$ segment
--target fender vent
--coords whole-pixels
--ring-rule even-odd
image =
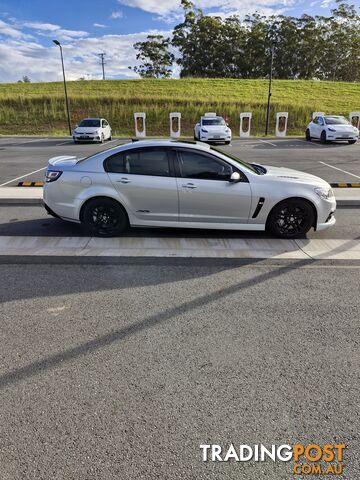
[[[260,211],[264,204],[265,200],[265,198],[264,197],[260,197],[258,203],[254,212],[252,218],[256,218],[258,215]]]

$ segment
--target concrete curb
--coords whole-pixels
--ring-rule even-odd
[[[41,205],[43,204],[42,195],[43,189],[40,187],[30,187],[26,188],[16,187],[2,187],[0,190],[0,205]],[[360,188],[343,188],[339,189],[335,189],[335,194],[338,206],[360,206]]]
[[[64,256],[81,257],[126,257],[191,258],[228,258],[241,259],[252,258],[275,259],[311,260],[360,260],[360,240],[354,240],[317,239],[303,240],[213,238],[162,238],[140,237],[101,238],[87,237],[46,237],[2,236],[0,240],[0,257],[7,256],[41,256],[60,257]]]

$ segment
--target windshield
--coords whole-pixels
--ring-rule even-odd
[[[212,118],[202,119],[202,125],[209,125],[207,126],[216,125],[220,125],[224,126],[225,124],[225,122],[223,118],[221,117],[215,117],[217,118]]]
[[[341,116],[326,116],[325,119],[325,123],[328,125],[349,125],[350,123],[345,117]]]
[[[266,170],[262,168],[266,172],[261,172],[253,165],[246,162],[231,154],[227,152],[224,152],[222,149],[214,147],[210,147],[210,149],[220,153],[225,156],[245,167],[254,173],[259,174],[259,175],[267,172],[266,171]]]
[[[100,120],[98,119],[85,119],[80,122],[79,127],[100,127]]]

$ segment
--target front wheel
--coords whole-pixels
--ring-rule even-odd
[[[351,144],[355,144],[356,142],[356,140],[349,140],[348,143]]]
[[[229,145],[231,142],[232,141],[225,141],[225,145]]]
[[[300,199],[288,199],[290,200],[285,200],[276,205],[270,213],[267,223],[267,229],[276,236],[285,239],[292,239],[302,237],[304,237],[313,225],[315,220],[313,208],[307,201]]]
[[[120,204],[109,198],[101,197],[90,200],[85,206],[82,215],[82,223],[96,236],[105,237],[109,237],[117,235],[123,232],[128,226],[128,219],[125,211]]]
[[[305,136],[306,140],[307,141],[311,141],[312,137],[311,139],[310,130],[308,129],[307,128]]]
[[[327,142],[327,136],[325,131],[322,131],[320,138],[320,140],[322,144],[326,144]]]

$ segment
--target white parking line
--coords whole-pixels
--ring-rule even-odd
[[[26,177],[41,171],[46,169],[48,167],[44,167],[42,168],[37,170],[26,174],[22,176],[15,178],[0,185],[0,187],[6,186],[7,185],[11,183]]]
[[[277,145],[273,143],[269,142],[271,141],[259,139],[260,142],[269,144],[273,146],[273,147],[277,147]]]
[[[342,172],[354,177],[360,179],[360,176],[354,174],[342,169],[328,164],[322,161],[319,161],[319,163]]]
[[[61,145],[73,143],[71,140],[67,140],[67,141],[60,143],[56,144],[56,146],[60,146]]]
[[[23,142],[19,142],[11,144],[13,146],[22,145],[35,142],[44,141],[48,139],[47,137],[45,138],[35,139]]]

